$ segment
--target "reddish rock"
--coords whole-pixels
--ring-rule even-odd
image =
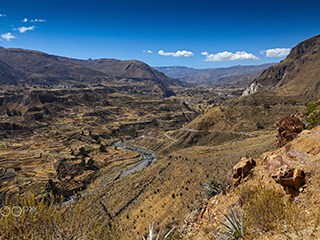
[[[233,168],[232,181],[232,185],[235,187],[240,184],[241,180],[242,180],[248,176],[252,168],[256,166],[256,162],[252,159],[254,158],[241,158],[241,159]]]
[[[277,132],[278,146],[281,147],[285,145],[287,143],[291,141],[295,138],[297,137],[297,135],[305,129],[305,125],[296,117],[292,116],[290,116],[283,118],[277,125]]]
[[[272,175],[272,178],[283,187],[287,194],[296,195],[299,193],[299,189],[305,184],[305,175],[304,171],[298,168],[290,168],[286,166],[282,166],[284,167],[279,168],[277,172],[276,173]]]

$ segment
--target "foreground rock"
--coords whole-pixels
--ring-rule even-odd
[[[252,159],[254,158],[241,158],[240,162],[239,162],[233,167],[232,182],[232,186],[236,187],[236,186],[240,184],[240,182],[248,176],[252,168],[253,168],[256,166],[256,162]]]
[[[298,168],[290,168],[286,166],[284,166],[279,169],[276,173],[272,175],[272,178],[283,187],[287,194],[293,195],[297,195],[299,193],[299,189],[305,184],[305,178],[306,174],[305,173],[302,169]]]

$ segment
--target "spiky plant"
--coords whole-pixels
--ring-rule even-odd
[[[207,198],[209,199],[214,196],[224,191],[224,187],[223,187],[222,183],[215,178],[214,178],[204,183],[203,188],[204,193]]]
[[[149,233],[147,238],[146,239],[143,235],[142,240],[158,240],[160,239],[160,235],[162,231],[161,227],[157,234],[155,232],[154,234],[153,224],[152,224],[150,225],[149,226],[149,230],[148,234]],[[175,228],[173,228],[168,232],[167,232],[163,238],[163,240],[167,239],[172,232]]]
[[[231,209],[231,210],[228,214],[224,214],[225,220],[222,222],[220,223],[226,228],[223,234],[223,239],[230,240],[234,240],[243,239],[245,234],[245,230],[243,222],[243,218],[241,214],[233,209]]]

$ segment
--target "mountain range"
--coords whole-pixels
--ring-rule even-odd
[[[51,55],[43,52],[21,49],[10,49],[0,48],[0,75],[2,84],[19,85],[38,85],[47,86],[68,85],[72,86],[82,84],[116,84],[121,80],[132,81],[137,83],[144,82],[152,88],[159,88],[164,96],[170,96],[174,94],[171,88],[173,86],[180,85],[179,81],[171,79],[148,65],[142,62],[134,60],[124,61],[111,59],[81,60]]]
[[[230,85],[245,86],[249,84],[253,79],[257,77],[266,69],[271,66],[275,65],[275,63],[268,64],[249,66],[234,66],[226,68],[217,68],[199,69],[177,66],[160,67],[156,67],[156,69],[164,73],[169,77],[181,80],[182,82],[194,84],[202,84],[225,85],[223,86]]]

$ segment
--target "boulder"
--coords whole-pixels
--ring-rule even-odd
[[[232,179],[232,185],[235,187],[240,184],[241,180],[242,180],[248,176],[252,168],[256,167],[256,163],[254,159],[252,158],[247,158],[243,157],[233,168]]]
[[[277,125],[277,132],[278,146],[281,147],[285,145],[287,143],[291,141],[295,138],[296,138],[298,134],[302,132],[305,128],[305,126],[297,117],[291,116],[290,116],[283,118]]]
[[[305,184],[305,173],[302,169],[284,166],[280,168],[279,168],[277,172],[276,173],[272,175],[272,178],[283,187],[287,194],[293,195],[297,195],[299,193],[299,189]]]

